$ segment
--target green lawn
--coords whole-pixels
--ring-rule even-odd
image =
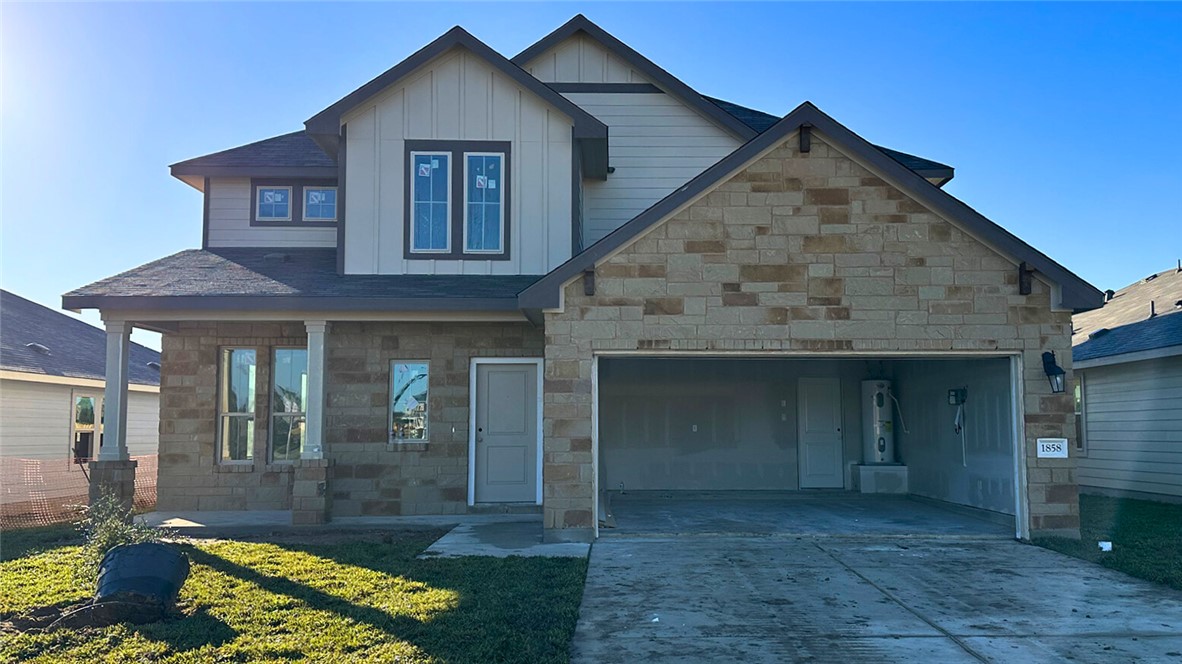
[[[180,596],[181,618],[141,626],[121,625],[100,629],[0,634],[0,661],[62,662],[101,661],[127,662],[284,661],[295,659],[328,662],[563,662],[568,660],[568,644],[575,625],[586,569],[585,559],[475,558],[420,560],[414,558],[440,533],[402,532],[392,534],[358,534],[339,541],[293,537],[268,541],[197,540],[183,545],[194,566]],[[0,533],[0,619],[16,617],[40,607],[77,601],[93,593],[74,579],[72,567],[80,557],[77,537],[61,527]]]
[[[1081,495],[1081,541],[1053,538],[1034,540],[1038,545],[1124,572],[1133,576],[1163,584],[1178,589],[1182,589],[1182,505],[1160,503],[1134,499]],[[1113,552],[1105,553],[1100,551],[1096,543],[1102,540],[1113,542]]]

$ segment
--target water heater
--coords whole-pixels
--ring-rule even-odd
[[[887,380],[862,380],[862,400],[863,464],[893,464],[895,460],[895,445],[893,428],[893,410],[890,389],[891,383]]]

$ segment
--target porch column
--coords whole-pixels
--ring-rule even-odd
[[[97,459],[90,463],[89,503],[93,504],[102,496],[112,496],[122,504],[129,519],[134,500],[136,461],[130,459],[127,444],[127,404],[129,369],[128,363],[129,339],[132,325],[125,321],[105,321],[107,331],[104,397],[101,404],[95,404],[96,431],[101,431],[101,442]]]
[[[292,488],[292,523],[296,525],[322,524],[328,521],[331,508],[329,485],[331,481],[331,459],[325,458],[325,346],[328,321],[305,321],[308,354],[307,399],[305,406],[305,427],[300,459],[294,464],[294,474]]]
[[[102,428],[102,441],[98,456],[98,461],[125,461],[129,459],[127,444],[127,402],[129,369],[128,365],[129,343],[131,324],[124,321],[109,321],[105,323],[107,332],[106,349],[104,407],[105,415],[96,412],[96,417],[103,417]]]
[[[301,459],[324,459],[325,355],[325,339],[329,324],[325,321],[306,321],[308,361],[307,394],[305,429],[301,450]]]

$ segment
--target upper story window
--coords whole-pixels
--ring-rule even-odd
[[[266,187],[258,187],[256,195],[256,219],[260,221],[288,221],[292,219],[291,201],[292,187],[288,186],[270,186]]]
[[[503,154],[465,153],[465,200],[464,246],[466,252],[499,253],[503,247],[503,226],[501,222],[503,214]]]
[[[407,140],[407,198],[405,232],[406,241],[405,258],[507,260],[509,256],[508,242],[510,225],[509,205],[510,143],[489,141],[445,141]]]
[[[319,226],[335,226],[338,214],[338,190],[334,180],[295,180],[255,179],[251,181],[253,195],[250,222],[251,226],[289,226],[296,227]]]
[[[309,221],[337,221],[337,187],[321,187],[305,186],[303,190],[303,219]]]
[[[451,184],[450,153],[434,152],[411,152],[412,181],[410,244],[415,253],[446,253],[450,251],[450,204]]]

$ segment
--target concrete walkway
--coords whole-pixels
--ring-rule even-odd
[[[426,549],[420,557],[458,557],[463,556],[586,557],[591,545],[584,543],[543,543],[542,515],[501,514],[357,517],[339,517],[324,525],[292,526],[290,511],[209,511],[205,512],[152,512],[141,516],[149,526],[169,528],[182,535],[196,538],[293,532],[323,533],[346,530],[380,530],[449,529],[447,533]]]
[[[589,574],[572,649],[573,662],[741,661],[746,662],[1081,662],[1182,662],[1182,594],[1043,549],[1002,538],[838,537],[733,536],[649,537],[603,537],[592,549]]]

